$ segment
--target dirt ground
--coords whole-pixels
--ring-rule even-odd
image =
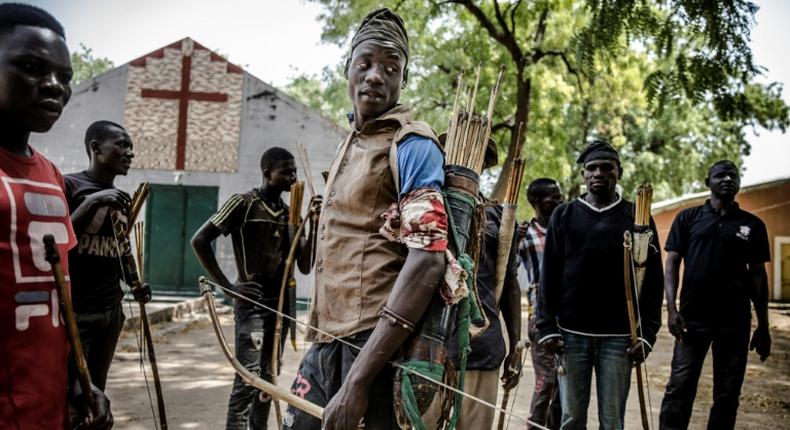
[[[206,314],[197,314],[186,320],[165,323],[154,326],[156,349],[166,404],[169,429],[224,429],[226,404],[234,373],[222,354]],[[772,310],[770,316],[773,341],[772,356],[762,364],[754,353],[750,353],[736,429],[790,429],[790,311]],[[145,380],[140,370],[140,362],[134,334],[129,332],[122,337],[108,380],[108,394],[111,398],[117,429],[146,430],[155,428]],[[656,426],[663,392],[669,375],[673,341],[665,327],[661,330],[655,351],[648,358],[648,368],[653,419]],[[712,402],[712,369],[709,356],[700,382],[690,429],[704,429],[708,411]],[[514,416],[527,417],[531,391],[534,381],[531,366],[528,361],[515,397]],[[279,378],[279,386],[289,387],[305,348],[300,342],[298,352],[288,346],[283,359],[284,367]],[[626,418],[626,429],[641,429],[635,382],[628,403]],[[595,392],[593,387],[588,424],[591,429],[597,427]],[[232,341],[232,316],[227,312],[222,318],[226,337]],[[525,428],[524,424],[513,417],[509,428]],[[270,428],[275,428],[274,412],[270,417]],[[153,383],[149,375],[150,393],[154,395]]]

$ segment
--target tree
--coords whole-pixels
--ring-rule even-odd
[[[112,61],[104,57],[94,58],[93,53],[91,48],[87,48],[84,44],[80,44],[80,49],[71,54],[71,61],[74,74],[72,80],[72,84],[76,85],[85,80],[90,79],[115,67]]]
[[[625,0],[443,1],[401,0],[385,2],[405,19],[411,40],[410,85],[401,98],[414,105],[417,114],[442,132],[447,126],[457,72],[482,63],[481,86],[489,89],[501,64],[507,69],[494,117],[493,134],[506,156],[492,195],[501,196],[512,158],[527,156],[528,164],[525,180],[541,176],[559,177],[571,196],[579,193],[580,178],[573,157],[590,137],[606,138],[621,150],[626,170],[623,187],[627,191],[646,179],[654,184],[659,199],[698,189],[707,164],[723,156],[738,162],[750,150],[743,135],[746,126],[784,129],[790,122],[779,84],[760,85],[753,82],[760,69],[752,63],[747,41],[755,6],[747,1],[668,0],[660,3]],[[363,15],[379,5],[379,1],[317,0],[327,8],[322,16],[324,41],[345,45]],[[339,68],[328,68],[319,87],[325,90],[321,110],[336,115],[349,101],[332,99],[345,84]],[[525,139],[517,137],[518,123],[524,123]]]
[[[336,122],[340,127],[347,128],[348,124],[347,113],[353,110],[347,95],[346,81],[341,78],[342,70],[338,64],[337,68],[325,67],[321,77],[314,75],[300,75],[292,79],[285,88],[285,92]]]

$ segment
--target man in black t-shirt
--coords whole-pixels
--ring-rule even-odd
[[[85,143],[90,162],[88,169],[80,172],[64,175],[66,195],[78,244],[69,253],[70,272],[73,289],[73,302],[81,337],[93,383],[100,389],[104,390],[108,372],[125,317],[121,305],[123,294],[120,284],[122,273],[109,211],[118,210],[125,214],[130,202],[130,195],[112,185],[116,176],[127,174],[134,156],[131,138],[122,126],[108,121],[97,121],[86,130]]]
[[[630,330],[625,294],[623,248],[624,232],[634,227],[634,205],[617,195],[616,185],[622,174],[618,152],[606,142],[594,141],[583,150],[577,161],[583,164],[582,176],[588,191],[577,199],[563,204],[555,209],[550,219],[546,238],[540,283],[538,288],[536,325],[539,333],[538,343],[560,358],[565,371],[559,378],[563,430],[586,429],[592,373],[596,375],[599,426],[604,430],[624,428],[625,407],[630,385],[632,363],[642,363],[653,347],[660,324],[663,279],[657,237],[652,219],[649,226],[653,232],[644,281],[637,303],[640,317],[639,342],[632,346],[629,338]]]
[[[465,393],[492,404],[496,404],[500,377],[500,369],[504,363],[501,378],[506,387],[512,388],[519,384],[522,363],[519,359],[516,348],[521,336],[521,290],[517,279],[518,261],[516,253],[517,244],[515,232],[509,255],[502,289],[498,302],[496,295],[496,273],[499,237],[503,211],[502,205],[496,204],[485,208],[485,234],[476,276],[476,286],[482,308],[490,324],[486,330],[471,340],[470,346],[471,350],[467,358],[464,389]],[[460,416],[456,428],[462,430],[490,429],[494,422],[495,410],[479,402],[464,397]],[[431,408],[423,416],[423,421],[430,430],[434,428],[440,414],[441,405],[440,396],[436,396]],[[497,156],[495,142],[490,139],[485,156],[485,169],[491,168],[497,164]],[[459,354],[457,337],[453,336],[449,343],[448,357],[457,365]],[[504,341],[502,322],[508,338],[507,349]]]
[[[674,220],[665,248],[667,252],[665,286],[668,308],[668,327],[676,338],[670,378],[661,408],[660,425],[662,429],[687,429],[690,419],[698,381],[708,349],[712,348],[714,375],[713,403],[708,422],[708,429],[734,429],[749,347],[755,350],[763,361],[769,356],[771,340],[768,328],[768,285],[764,263],[770,261],[768,238],[764,223],[757,217],[740,209],[735,200],[740,184],[739,170],[731,161],[723,160],[712,165],[705,181],[711,192],[710,197],[703,205],[682,210]],[[676,306],[680,260],[684,260],[683,286],[680,297],[680,311]],[[754,303],[758,322],[750,344],[751,312],[750,301]]]
[[[490,324],[486,331],[470,341],[470,351],[467,362],[464,391],[495,405],[497,398],[499,375],[504,359],[503,380],[511,388],[519,383],[521,362],[516,352],[516,346],[521,337],[521,293],[517,278],[518,261],[516,255],[517,242],[512,244],[500,300],[496,299],[495,283],[499,233],[503,209],[500,204],[485,209],[486,220],[484,245],[477,273],[477,290],[482,307]],[[458,430],[490,428],[494,420],[495,411],[491,408],[465,397],[462,406],[462,413],[457,426]],[[450,354],[453,358],[458,356],[457,343],[454,339],[451,343]],[[508,341],[508,349],[507,356],[500,317],[501,312]],[[518,370],[511,373],[511,367]]]
[[[274,147],[264,152],[261,158],[262,185],[247,192],[231,196],[216,213],[193,236],[192,245],[197,257],[213,281],[245,297],[261,302],[271,308],[277,308],[281,282],[292,239],[289,232],[289,209],[298,211],[302,208],[290,208],[282,201],[281,194],[288,191],[297,178],[294,156],[284,148]],[[271,361],[276,313],[237,298],[234,302],[235,356],[248,370],[268,381],[272,380]],[[228,403],[226,430],[266,429],[271,399],[236,375]],[[238,277],[235,283],[230,282],[219,266],[211,244],[218,236],[231,234]],[[311,243],[302,236],[296,255],[296,261],[302,273],[309,273]],[[320,199],[315,196],[310,206],[315,210],[310,223],[311,230],[315,225]],[[283,330],[288,327],[289,321],[283,320]],[[287,338],[283,333],[281,343]]]

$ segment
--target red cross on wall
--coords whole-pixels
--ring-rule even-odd
[[[176,158],[176,170],[184,170],[185,160],[185,152],[187,136],[188,109],[190,100],[213,102],[226,102],[228,99],[228,95],[223,93],[195,92],[190,91],[192,60],[191,51],[182,55],[181,80],[180,91],[169,90],[147,89],[145,88],[141,90],[141,97],[146,98],[177,99],[179,102],[179,109],[177,131]]]

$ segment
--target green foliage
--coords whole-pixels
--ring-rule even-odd
[[[93,50],[80,43],[80,49],[71,54],[71,60],[74,73],[72,81],[72,85],[76,85],[85,80],[90,79],[115,67],[112,61],[104,57],[94,58],[92,51]]]
[[[788,121],[787,109],[782,109],[781,89],[768,90],[751,88],[753,79],[759,74],[759,68],[754,64],[749,44],[751,26],[758,8],[754,3],[744,0],[675,0],[652,3],[629,0],[587,0],[587,5],[593,16],[588,26],[580,33],[578,49],[586,53],[584,65],[589,66],[596,57],[631,46],[634,39],[649,44],[653,55],[662,60],[663,64],[652,71],[644,82],[652,107],[659,111],[683,96],[697,103],[709,103],[719,118],[726,121],[744,121],[751,124],[755,120],[763,126],[784,128]],[[756,111],[757,104],[771,109]]]
[[[347,95],[346,82],[342,77],[342,66],[340,63],[336,68],[325,67],[321,78],[315,75],[301,75],[292,79],[283,90],[293,97],[309,106],[335,122],[341,127],[348,128],[348,120],[346,115],[353,110],[349,99]]]
[[[621,185],[627,198],[642,181],[653,182],[657,200],[700,189],[708,164],[725,157],[739,163],[749,150],[743,129],[755,127],[784,130],[790,123],[787,105],[782,101],[780,84],[755,84],[759,68],[753,64],[748,44],[750,27],[756,8],[747,1],[668,0],[661,2],[629,0],[438,1],[402,0],[384,1],[316,0],[326,8],[321,17],[324,41],[346,46],[363,15],[382,4],[396,10],[404,19],[410,38],[409,83],[400,100],[412,104],[418,118],[428,121],[439,132],[446,130],[455,91],[456,74],[464,69],[468,78],[477,64],[482,65],[481,86],[485,95],[492,86],[501,65],[507,69],[494,116],[493,136],[499,145],[502,168],[494,193],[504,185],[509,160],[521,155],[528,160],[523,184],[542,176],[557,178],[570,196],[578,195],[581,179],[575,159],[580,148],[592,137],[606,138],[621,150],[625,174]],[[342,68],[345,58],[338,58],[338,66],[326,69],[322,75],[295,78],[286,90],[346,127],[345,113],[350,110]],[[516,134],[518,122],[525,123],[526,136],[520,149]],[[521,201],[521,216],[528,211],[526,201]],[[477,108],[482,111],[488,96],[483,96]]]

